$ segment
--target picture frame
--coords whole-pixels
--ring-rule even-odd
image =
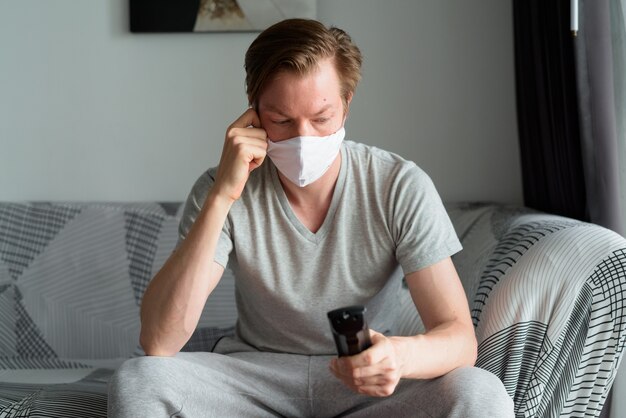
[[[258,32],[286,18],[316,18],[316,0],[186,0],[182,1],[170,0],[129,0],[130,12],[130,32],[137,33],[179,32]]]

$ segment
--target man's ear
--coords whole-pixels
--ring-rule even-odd
[[[350,104],[353,97],[353,93],[351,92],[347,94],[345,101],[344,118],[344,123],[349,113]]]
[[[248,104],[249,108],[253,108],[258,115],[258,103],[253,102],[251,97],[249,95],[248,97]]]

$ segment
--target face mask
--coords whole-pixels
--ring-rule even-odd
[[[304,187],[320,178],[329,168],[339,153],[340,147],[345,135],[345,130],[342,126],[336,133],[325,137],[309,136],[300,136],[277,142],[268,141],[267,154],[279,171],[293,183],[300,187]]]

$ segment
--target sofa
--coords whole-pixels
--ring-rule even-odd
[[[107,381],[123,360],[144,354],[139,345],[139,308],[146,286],[176,245],[183,202],[0,202],[0,417],[106,417]],[[599,415],[620,363],[625,342],[626,239],[602,227],[521,207],[489,203],[452,203],[445,205],[465,249],[453,257],[467,295],[479,345],[477,365],[499,376],[514,401],[516,417],[590,417]],[[233,334],[237,316],[234,299],[235,286],[232,272],[228,269],[206,304],[196,331],[183,351],[210,350],[220,337]],[[400,285],[398,331],[402,336],[424,330],[406,288]]]

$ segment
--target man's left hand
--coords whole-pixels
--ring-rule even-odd
[[[391,395],[400,381],[401,375],[400,359],[397,352],[397,342],[375,331],[369,330],[373,346],[356,355],[340,357],[331,360],[330,369],[334,375],[355,392],[371,396],[384,397]]]

